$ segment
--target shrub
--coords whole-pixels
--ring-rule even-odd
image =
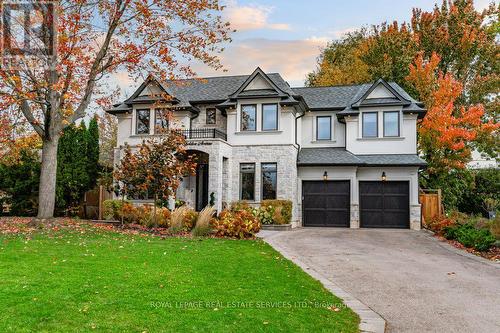
[[[191,208],[185,205],[172,210],[170,221],[171,226],[174,231],[191,230],[194,226],[196,222],[197,216],[198,214]]]
[[[199,213],[197,218],[195,227],[193,228],[192,232],[194,236],[205,236],[211,233],[212,232],[211,221],[215,213],[215,207],[211,206],[207,206]]]
[[[259,220],[261,224],[267,225],[276,224],[274,220],[275,211],[275,207],[270,205],[265,206],[263,204],[260,208],[256,209],[253,210],[253,215],[257,217]]]
[[[454,239],[456,240],[466,247],[473,248],[479,251],[487,251],[495,242],[495,238],[488,229],[478,229],[471,223],[464,224],[452,226],[445,228],[445,237],[448,239]]]
[[[456,220],[450,217],[444,216],[437,216],[426,223],[427,228],[439,234],[440,234],[447,228],[455,225],[456,224]]]
[[[292,210],[293,206],[292,201],[288,200],[283,200],[278,199],[274,200],[266,200],[262,201],[261,206],[270,206],[274,207],[275,211],[278,207],[281,207],[280,213],[283,218],[284,222],[285,223],[277,223],[275,220],[275,224],[287,224],[291,223],[292,215]]]
[[[279,199],[275,200],[265,200],[261,203],[264,205],[270,205],[276,208],[281,206],[281,214],[287,223],[290,223],[292,218],[292,201],[288,200],[282,200]]]
[[[247,201],[239,200],[241,201],[236,201],[231,203],[230,207],[230,211],[235,212],[243,210],[250,211],[252,211],[252,209]]]
[[[225,237],[237,238],[241,239],[246,238],[252,238],[260,229],[261,225],[258,219],[253,214],[246,210],[242,210],[234,212],[229,210],[225,210],[220,213],[218,219],[212,219],[212,224],[218,236]]]
[[[123,222],[126,223],[137,223],[140,217],[139,216],[139,212],[136,207],[132,204],[128,202],[125,202],[121,208],[118,213],[120,222],[123,216]]]
[[[497,214],[494,220],[490,221],[489,224],[489,229],[492,234],[496,239],[500,240],[500,215],[498,214]]]
[[[121,218],[121,213],[120,213],[125,202],[126,203],[130,204],[130,203],[126,201],[110,199],[111,200],[105,200],[103,203],[103,218],[107,220],[120,220]]]

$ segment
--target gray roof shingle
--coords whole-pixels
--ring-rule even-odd
[[[361,160],[353,154],[344,148],[302,148],[299,153],[297,164],[300,165],[357,165],[362,163],[362,160]]]
[[[416,154],[376,154],[374,155],[355,155],[358,157],[367,165],[401,165],[406,166],[424,166],[428,164]]]
[[[328,148],[302,148],[299,153],[297,164],[301,166],[328,165],[336,165],[340,166],[344,165],[367,166],[425,166],[426,162],[414,154],[385,154],[363,155],[356,155],[348,151],[345,148],[332,147]]]

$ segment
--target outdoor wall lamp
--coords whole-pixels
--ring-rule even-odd
[[[323,175],[323,180],[326,181],[328,180],[328,174],[326,170]]]
[[[387,179],[386,174],[385,172],[382,172],[382,174],[381,178],[384,183]]]

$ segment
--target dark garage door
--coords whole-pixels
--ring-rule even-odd
[[[349,227],[350,197],[350,181],[304,181],[302,185],[303,187],[303,218],[304,226],[308,226]]]
[[[360,221],[361,227],[384,228],[409,228],[409,182],[403,181],[388,181],[384,182],[378,181],[363,181],[359,183],[360,203]]]

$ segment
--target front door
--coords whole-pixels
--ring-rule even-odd
[[[200,211],[208,205],[208,164],[204,163],[200,163],[197,165],[196,176],[196,211]]]

